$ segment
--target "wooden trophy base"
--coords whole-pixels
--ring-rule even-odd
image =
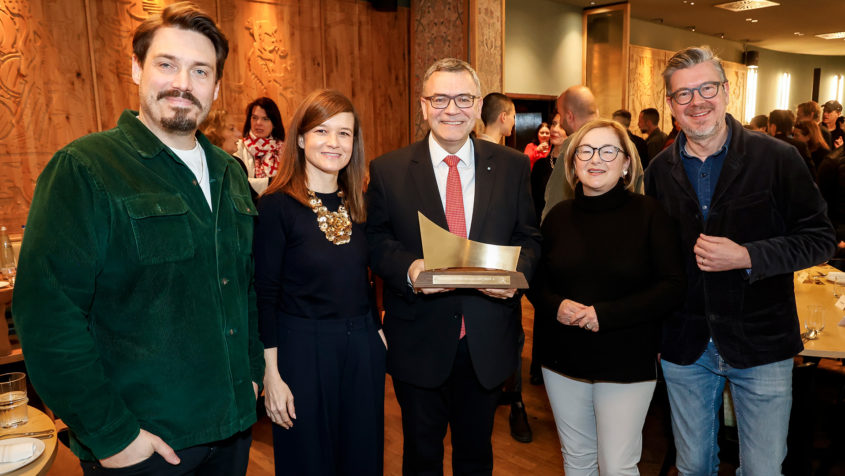
[[[447,268],[449,269],[428,270],[421,272],[414,283],[414,289],[435,288],[470,288],[475,289],[486,288],[509,289],[525,289],[529,287],[527,280],[521,272],[479,268]]]

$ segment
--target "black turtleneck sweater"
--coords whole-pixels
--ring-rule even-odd
[[[676,226],[655,199],[625,191],[621,181],[614,189],[598,197],[585,197],[581,185],[576,186],[576,199],[562,202],[552,209],[542,225],[543,247],[538,275],[532,290],[536,303],[537,332],[535,339],[542,365],[571,377],[598,381],[633,382],[655,379],[661,320],[681,304],[685,294],[685,280]],[[599,333],[561,324],[556,319],[557,309],[564,298],[595,307],[599,324]]]

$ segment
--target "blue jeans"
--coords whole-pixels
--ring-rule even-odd
[[[671,419],[677,453],[676,467],[682,476],[717,475],[719,466],[717,437],[719,428],[718,413],[725,383],[729,381],[738,425],[740,464],[736,474],[744,476],[769,476],[782,474],[781,467],[787,451],[786,441],[792,400],[792,359],[744,369],[736,369],[726,364],[711,341],[700,358],[692,365],[677,365],[662,359],[661,363],[667,387],[671,408]]]

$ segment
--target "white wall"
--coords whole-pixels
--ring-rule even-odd
[[[582,26],[582,10],[578,7],[562,4],[547,0],[506,0],[505,22],[504,89],[506,93],[513,93],[558,96],[565,88],[581,83]]]

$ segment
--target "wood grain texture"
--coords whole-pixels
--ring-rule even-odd
[[[428,127],[421,115],[419,99],[422,93],[422,79],[428,67],[438,59],[449,57],[467,60],[469,51],[468,0],[412,0],[411,5],[410,33],[411,37],[410,46],[410,87],[409,103],[411,114],[411,140],[419,140],[427,133]]]
[[[472,0],[470,5],[472,22],[471,30],[472,58],[471,64],[476,71],[481,82],[482,97],[491,92],[503,92],[504,34],[504,0]]]
[[[86,28],[83,0],[52,0],[28,1],[0,0],[0,224],[6,225],[12,233],[19,232],[26,220],[37,176],[57,149],[73,139],[96,129],[96,120],[91,92],[92,88],[90,60],[86,50],[65,48],[69,44],[86,44]]]

